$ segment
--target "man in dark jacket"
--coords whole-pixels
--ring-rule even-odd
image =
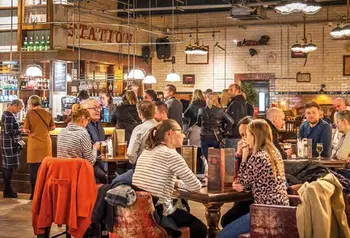
[[[284,113],[281,109],[274,107],[268,110],[266,114],[266,120],[272,130],[273,142],[275,146],[279,151],[283,159],[285,159],[293,153],[292,149],[288,149],[287,151],[284,151],[282,147],[280,146],[278,138],[278,131],[284,127],[285,123],[285,115]]]
[[[165,103],[167,104],[168,112],[168,118],[176,120],[181,127],[183,126],[182,120],[183,106],[181,102],[177,99],[176,99],[174,95],[176,94],[176,88],[174,85],[170,84],[167,84],[164,90],[164,96],[166,100]]]
[[[247,115],[247,112],[246,101],[243,95],[241,94],[240,87],[238,84],[231,84],[228,89],[228,93],[231,98],[232,96],[231,102],[228,104],[226,112],[230,115],[234,122],[233,129],[229,131],[227,131],[228,135],[226,139],[226,143],[225,147],[228,148],[236,148],[237,144],[240,139],[240,137],[238,129],[238,122]]]

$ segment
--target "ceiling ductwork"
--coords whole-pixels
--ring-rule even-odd
[[[263,20],[268,19],[266,12],[266,10],[261,8],[256,8],[256,9],[245,6],[240,6],[242,7],[235,7],[231,9],[229,18],[233,19],[234,20],[248,21],[253,20]]]

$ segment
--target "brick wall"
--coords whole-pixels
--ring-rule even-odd
[[[348,91],[350,86],[350,78],[343,75],[343,55],[350,54],[345,50],[349,41],[332,39],[329,33],[336,25],[336,19],[346,14],[346,6],[325,8],[316,15],[308,16],[306,22],[313,22],[306,25],[306,32],[312,34],[313,42],[318,46],[318,50],[309,54],[306,65],[304,66],[305,59],[290,58],[290,47],[295,43],[297,34],[300,44],[303,37],[303,19],[301,14],[293,14],[289,16],[281,16],[269,10],[268,14],[270,20],[257,22],[261,25],[250,25],[250,22],[236,22],[225,18],[229,13],[198,14],[200,31],[218,31],[213,38],[212,33],[199,34],[199,38],[209,47],[209,65],[192,65],[186,64],[186,56],[184,51],[190,40],[189,34],[182,34],[178,36],[182,42],[171,47],[176,58],[175,70],[181,74],[195,74],[196,81],[195,85],[184,85],[180,82],[175,84],[179,91],[191,91],[195,88],[205,89],[210,88],[220,91],[234,81],[234,74],[245,73],[274,73],[276,77],[275,86],[275,91],[318,91],[322,83],[326,84],[326,91]],[[171,63],[164,63],[157,59],[155,53],[152,62],[153,73],[159,82],[152,87],[160,91],[166,83],[164,79],[171,70]],[[178,33],[191,32],[194,37],[197,15],[176,15],[176,27]],[[257,40],[263,35],[267,35],[271,38],[267,46],[237,47],[232,40]],[[160,28],[171,28],[171,18],[166,16],[153,18],[152,23]],[[296,72],[311,73],[311,83],[296,83]],[[258,50],[258,55],[251,57],[249,53],[249,47]],[[221,47],[226,48],[226,71],[225,68],[225,52],[214,46],[217,42]],[[268,57],[272,54],[277,56],[276,62],[268,62]],[[333,26],[329,27],[327,22],[333,22]],[[239,28],[238,24],[246,24]],[[290,24],[296,22],[298,24]]]

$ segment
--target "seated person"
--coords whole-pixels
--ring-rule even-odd
[[[240,192],[248,188],[252,190],[252,194],[254,199],[254,203],[259,204],[263,204],[289,206],[289,201],[286,189],[286,184],[284,170],[284,164],[280,154],[276,147],[274,145],[272,139],[272,133],[270,128],[266,121],[258,119],[248,123],[246,139],[242,142],[242,160],[239,171],[238,177],[238,181],[234,181],[232,185],[233,189]],[[248,213],[227,225],[219,234],[217,237],[221,238],[225,237],[230,238],[237,238],[240,234],[250,232],[250,214]]]
[[[303,139],[304,138],[312,139],[312,156],[317,158],[318,154],[315,147],[317,143],[323,143],[323,151],[321,154],[322,157],[327,157],[331,156],[331,147],[332,133],[331,126],[326,122],[320,118],[320,106],[315,102],[311,102],[306,104],[305,109],[305,114],[306,120],[300,127],[298,137]]]
[[[79,158],[86,159],[93,165],[95,165],[97,153],[97,151],[99,148],[99,143],[97,142],[92,146],[91,140],[89,135],[86,129],[85,129],[90,119],[90,115],[87,109],[83,108],[80,104],[74,104],[72,108],[72,120],[67,126],[67,127],[61,130],[57,138],[57,157],[62,158]],[[96,179],[96,172],[95,177]]]
[[[350,110],[342,110],[344,111],[339,111],[336,115],[336,124],[338,131],[342,133],[342,136],[339,143],[337,148],[335,151],[334,157],[341,160],[346,160],[350,153]]]
[[[267,112],[266,115],[266,120],[272,130],[273,142],[275,146],[279,151],[282,157],[282,159],[287,159],[287,157],[292,155],[293,151],[292,149],[285,151],[284,150],[281,146],[278,139],[278,131],[282,129],[284,127],[285,123],[285,116],[284,112],[280,109],[275,107],[271,107]]]
[[[129,161],[132,165],[135,165],[139,156],[140,156],[145,147],[145,143],[149,130],[158,124],[154,118],[154,114],[155,108],[154,103],[149,101],[141,101],[137,106],[138,113],[141,120],[142,120],[142,124],[135,127],[131,134],[130,143],[127,150],[126,156]],[[132,176],[134,172],[134,169],[129,169],[126,173],[122,174],[115,179],[112,183],[115,181],[131,184],[132,180]]]
[[[192,172],[181,155],[177,153],[175,149],[181,147],[183,142],[183,138],[182,129],[178,123],[174,120],[169,119],[161,122],[156,126],[150,130],[146,143],[146,148],[138,159],[132,180],[132,184],[140,189],[150,192],[154,198],[155,202],[155,207],[161,218],[168,215],[168,219],[172,219],[178,227],[186,226],[190,228],[190,236],[193,238],[200,237],[205,238],[207,234],[207,227],[197,218],[185,211],[174,207],[172,201],[175,186],[186,189],[190,191],[195,191],[201,189],[201,183]]]
[[[250,205],[254,202],[251,200],[247,200],[249,201],[244,201],[233,204],[235,205],[223,215],[221,219],[221,223],[222,227],[224,227],[233,221],[244,215],[245,215],[250,212]],[[236,159],[238,159],[240,163],[242,156],[242,143],[243,145],[245,138],[246,140],[247,127],[250,122],[253,121],[252,117],[248,116],[240,120],[238,124],[239,129],[239,133],[242,139],[238,142],[237,147]]]

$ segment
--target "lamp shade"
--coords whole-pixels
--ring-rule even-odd
[[[339,23],[336,28],[333,29],[330,33],[332,37],[337,38],[341,38],[343,35],[342,29],[343,30],[339,25]]]
[[[142,81],[145,77],[145,73],[143,69],[139,68],[133,68],[130,72],[127,77],[128,80],[135,79],[142,79]]]
[[[314,44],[312,43],[310,43],[303,46],[303,52],[305,53],[309,53],[314,51],[317,50],[317,46]]]
[[[144,80],[143,83],[146,84],[153,84],[157,83],[157,82],[156,78],[152,75],[147,75]]]
[[[303,52],[303,47],[298,43],[294,44],[291,48],[291,51],[296,52]]]
[[[31,64],[27,66],[24,76],[29,77],[42,77],[43,75],[42,70],[40,66],[35,64]]]
[[[169,82],[176,82],[180,81],[180,76],[177,72],[173,71],[171,71],[171,72],[167,74],[167,76],[165,80]]]
[[[341,32],[342,32],[342,36],[350,36],[350,24],[349,24],[345,26],[344,26]]]
[[[301,11],[306,14],[311,15],[316,13],[322,8],[320,4],[314,1],[307,1],[307,6]]]

